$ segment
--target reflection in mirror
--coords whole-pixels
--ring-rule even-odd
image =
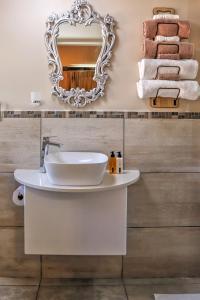
[[[100,54],[102,46],[102,30],[100,24],[93,23],[91,26],[86,26],[83,24],[76,24],[73,26],[67,23],[62,23],[59,27],[59,34],[57,38],[57,48],[58,52],[61,62],[62,66],[63,80],[60,81],[59,86],[64,89],[69,90],[72,88],[77,88],[84,89],[88,91],[97,87],[97,82],[93,79],[95,74],[96,63]]]

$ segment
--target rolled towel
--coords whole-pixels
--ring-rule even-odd
[[[180,60],[180,55],[178,54],[158,54],[157,58],[159,59],[163,59],[176,60]]]
[[[164,14],[158,14],[153,16],[153,20],[159,20],[168,19],[175,20],[179,20],[179,15],[171,14],[168,13]]]
[[[138,63],[139,69],[140,80],[141,79],[156,79],[156,75],[159,74],[178,74],[178,70],[180,67],[179,77],[181,80],[188,79],[192,80],[196,78],[198,71],[199,64],[197,60],[190,59],[186,60],[179,60],[159,59],[143,59]],[[157,70],[159,71],[157,74]]]
[[[158,35],[170,37],[171,36],[178,36],[183,39],[188,39],[190,35],[191,29],[190,23],[187,21],[172,20],[168,19],[165,19],[161,20],[148,20],[143,23],[143,33],[145,38],[153,39]]]
[[[158,74],[158,80],[175,80],[176,81],[180,80],[180,78],[178,74],[173,74],[165,73],[163,74]]]
[[[182,42],[171,42],[170,44],[167,42],[159,42],[153,41],[149,39],[145,39],[144,42],[144,48],[143,46],[144,53],[144,57],[147,58],[156,58],[159,56],[157,55],[166,54],[179,54],[179,58],[182,59],[192,59],[194,55],[194,46],[192,43]]]
[[[178,88],[180,88],[180,91],[179,98],[190,100],[197,100],[200,95],[200,87],[197,81],[178,81],[158,80],[139,80],[141,81],[137,82],[137,87],[138,95],[140,99],[144,99],[152,97],[156,97],[157,93],[158,90],[161,89],[158,94],[158,96],[163,97],[169,97],[176,98],[178,94]]]
[[[159,35],[155,37],[155,41],[160,42],[178,42],[180,41],[180,37],[179,36],[175,36],[169,37]]]

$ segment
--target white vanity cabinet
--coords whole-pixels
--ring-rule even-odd
[[[128,171],[120,175],[111,175],[107,173],[104,177],[103,182],[97,186],[60,186],[52,185],[48,180],[47,175],[35,170],[15,170],[15,179],[25,187],[24,228],[25,226],[25,254],[55,255],[126,255],[127,219],[127,187],[132,184],[138,181],[140,174],[138,170]]]

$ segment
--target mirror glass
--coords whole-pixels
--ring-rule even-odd
[[[79,24],[71,25],[68,23],[62,23],[59,27],[59,34],[56,41],[57,47],[58,52],[62,66],[61,66],[63,74],[63,80],[59,81],[59,86],[66,90],[70,90],[72,88],[77,88],[84,89],[87,91],[94,89],[97,85],[96,81],[94,81],[95,70],[97,61],[102,48],[103,39],[102,36],[102,29],[100,25],[101,24],[93,23],[89,26],[85,26],[84,24]]]

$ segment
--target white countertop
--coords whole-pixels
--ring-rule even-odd
[[[94,192],[110,190],[116,189],[136,183],[140,177],[140,170],[130,170],[126,171],[122,174],[111,175],[108,173],[105,174],[103,181],[100,185],[94,186],[62,186],[54,185],[49,182],[46,173],[40,173],[39,170],[15,170],[14,175],[16,181],[25,186],[40,190],[59,192]]]

